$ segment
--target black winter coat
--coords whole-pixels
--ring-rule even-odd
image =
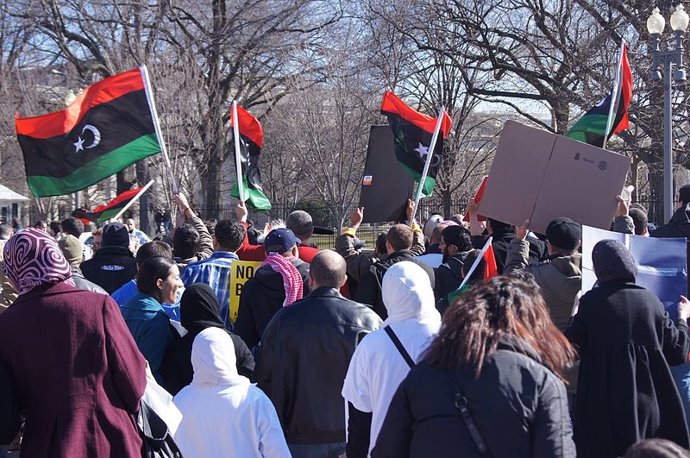
[[[163,378],[163,386],[171,395],[176,395],[181,389],[190,384],[193,378],[193,367],[191,361],[192,348],[194,340],[199,333],[210,327],[216,327],[225,330],[231,337],[236,358],[236,366],[239,374],[249,378],[253,372],[255,364],[252,353],[240,337],[226,330],[224,321],[221,317],[219,304],[215,292],[207,285],[198,283],[189,286],[183,295],[180,305],[181,324],[188,332],[181,338],[174,341],[167,347],[160,370]]]
[[[382,290],[381,292],[382,279],[389,267],[398,262],[405,261],[410,261],[422,267],[429,276],[432,289],[435,284],[435,276],[433,268],[420,261],[408,250],[401,250],[392,253],[386,258],[375,263],[370,266],[368,271],[362,277],[357,289],[354,299],[358,302],[368,305],[384,320],[387,318],[387,311],[382,299]]]
[[[401,384],[393,398],[372,454],[372,458],[415,457],[429,458],[459,456],[466,458],[482,457],[454,403],[458,386],[467,399],[475,423],[493,458],[544,458],[575,457],[575,447],[573,442],[565,388],[560,379],[539,362],[539,357],[527,345],[515,339],[506,339],[485,362],[478,380],[472,367],[463,367],[454,372],[431,367],[423,363],[415,366]]]
[[[448,259],[445,263],[434,269],[435,277],[434,293],[437,302],[441,299],[446,297],[449,293],[456,290],[462,282],[463,278],[462,269],[468,252],[460,252]]]
[[[137,271],[136,260],[128,248],[113,246],[106,246],[97,250],[93,258],[82,263],[80,267],[83,274],[86,279],[100,286],[110,294],[135,277]]]
[[[255,275],[244,284],[241,293],[237,319],[235,323],[234,332],[239,335],[248,347],[252,349],[261,341],[265,328],[271,319],[283,306],[285,299],[285,291],[282,276],[268,265],[256,270]],[[294,258],[293,263],[302,276],[303,282],[303,296],[307,295],[309,291],[307,279],[309,264]]]
[[[651,232],[650,236],[657,238],[684,238],[689,241],[686,242],[688,260],[690,260],[690,212],[686,213],[684,207],[675,211],[669,223],[662,226]],[[690,276],[688,276],[688,291],[690,291]]]
[[[688,336],[686,322],[680,322],[677,327],[668,317],[663,305],[654,294],[640,286],[629,283],[613,283],[597,287],[581,297],[579,309],[566,333],[580,353],[579,377],[574,417],[575,433],[578,455],[589,458],[622,456],[631,445],[640,440],[653,437],[668,439],[686,448],[689,442],[684,411],[679,394],[668,366],[684,363],[688,353]]]
[[[341,392],[350,361],[359,337],[380,327],[381,321],[367,306],[345,299],[337,290],[330,288],[318,288],[307,297],[277,312],[266,328],[256,358],[254,379],[272,401],[275,407],[288,443],[301,444],[316,444],[345,442],[345,416],[344,403]]]

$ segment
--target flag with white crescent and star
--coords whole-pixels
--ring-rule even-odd
[[[15,121],[17,137],[23,153],[28,185],[34,195],[40,197],[68,194],[83,189],[116,173],[136,162],[161,151],[148,98],[142,68],[131,70],[102,80],[85,89],[65,110],[33,117],[20,118],[17,114]]]
[[[409,175],[419,182],[421,178],[437,119],[415,111],[407,105],[392,92],[386,91],[382,102],[381,113],[387,116],[391,128],[393,132],[396,157]],[[439,135],[431,160],[429,170],[423,186],[422,195],[431,196],[435,183],[436,176],[443,159],[443,141],[448,135],[451,129],[452,121],[448,114],[444,112]]]

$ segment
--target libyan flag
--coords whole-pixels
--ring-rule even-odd
[[[263,192],[262,183],[259,167],[259,161],[260,153],[263,141],[263,130],[261,125],[258,120],[243,108],[238,105],[237,108],[238,126],[240,135],[240,151],[242,168],[243,192],[247,202],[252,207],[258,210],[270,210],[272,205]],[[236,182],[231,191],[231,196],[239,199],[240,197],[238,184]],[[233,128],[233,118],[231,109],[230,118],[230,127]],[[234,148],[234,137],[231,144]],[[235,132],[231,128],[231,133]]]
[[[139,68],[107,78],[87,88],[65,110],[34,117],[21,118],[17,115],[15,120],[17,137],[23,153],[28,186],[36,197],[63,195],[81,190],[118,172],[136,162],[161,151],[155,130],[144,77],[145,68]]]
[[[392,92],[386,91],[382,102],[381,113],[387,116],[389,123],[394,135],[395,153],[398,160],[403,166],[406,172],[419,183],[421,178],[437,119],[418,112],[409,107]],[[431,196],[435,183],[436,176],[441,165],[443,157],[443,140],[448,136],[452,123],[451,117],[444,113],[440,129],[440,133],[435,146],[427,176],[423,184],[422,195]]]
[[[82,219],[86,219],[93,222],[102,222],[114,217],[133,200],[138,199],[141,192],[145,191],[146,187],[142,187],[129,190],[117,195],[114,199],[107,203],[96,207],[92,212],[84,209],[78,209],[72,212],[71,216]]]
[[[599,147],[604,147],[604,137],[608,140],[612,135],[627,129],[629,125],[628,110],[632,98],[633,86],[632,74],[627,57],[627,45],[623,43],[614,87],[607,96],[593,107],[578,120],[565,135],[570,138]],[[609,118],[609,113],[612,113],[613,119],[607,133],[607,125]],[[614,104],[612,112],[610,106]]]

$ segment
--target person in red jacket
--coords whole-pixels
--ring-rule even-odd
[[[314,227],[312,218],[307,212],[300,210],[296,210],[289,215],[286,222],[286,227],[292,230],[298,240],[298,258],[305,262],[310,263],[313,258],[319,251],[314,244],[307,242],[312,235]],[[237,252],[237,254],[241,260],[254,261],[262,261],[266,259],[266,254],[263,245],[250,245],[248,236],[246,234],[241,246]],[[239,222],[245,227],[245,232],[248,227],[247,219],[248,217],[248,211],[244,202],[239,202],[236,206],[236,214]]]

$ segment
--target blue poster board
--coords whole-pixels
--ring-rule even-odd
[[[655,293],[664,305],[674,322],[677,318],[677,306],[680,294],[687,296],[687,255],[685,238],[653,238],[608,231],[587,226],[583,226],[582,237],[582,294],[588,291],[595,285],[596,279],[593,269],[591,254],[593,248],[596,243],[602,240],[610,239],[619,241],[628,247],[638,266],[637,284]]]

